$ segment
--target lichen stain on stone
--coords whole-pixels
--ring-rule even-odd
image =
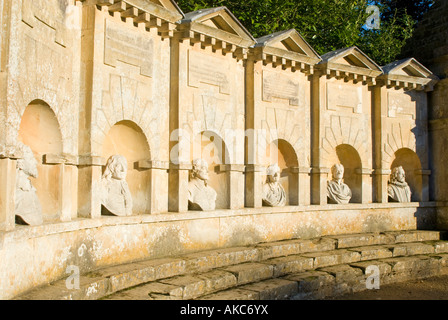
[[[182,239],[183,237],[181,231],[172,227],[168,227],[163,229],[154,241],[154,243],[149,244],[150,246],[148,249],[151,257],[164,257],[177,254],[182,252],[183,246],[184,248]]]
[[[308,223],[304,225],[297,225],[294,229],[292,238],[309,239],[318,237],[322,235],[322,228],[316,226],[309,223]]]
[[[259,243],[263,241],[263,236],[255,227],[251,226],[236,226],[232,231],[232,233],[229,238],[225,246],[238,246],[254,244]]]
[[[392,226],[390,221],[385,216],[373,213],[367,216],[364,223],[363,224],[362,228],[363,228],[362,232],[381,232],[396,229],[396,227]]]
[[[91,240],[82,239],[75,245],[70,248],[70,252],[67,256],[66,263],[66,267],[71,265],[79,267],[80,272],[82,273],[90,271],[96,268],[97,264],[95,259],[92,254],[92,250],[93,244]],[[64,271],[65,273],[65,267]]]

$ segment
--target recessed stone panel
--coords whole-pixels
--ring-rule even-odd
[[[275,98],[289,101],[289,105],[294,106],[299,106],[300,88],[298,79],[279,72],[274,72],[263,70],[263,100],[269,102],[273,101]]]
[[[105,35],[105,52],[104,61],[106,65],[116,66],[117,61],[119,61],[140,67],[142,75],[152,77],[153,71],[153,40],[149,37],[145,37],[140,33],[133,30],[129,30],[121,26],[115,24],[109,20],[106,20]]]
[[[192,87],[199,87],[200,82],[211,85],[218,86],[221,94],[230,94],[230,78],[229,80],[230,68],[228,62],[225,60],[212,55],[208,55],[191,50],[188,53],[188,84]]]
[[[362,86],[356,86],[340,83],[327,83],[327,106],[328,110],[332,110],[336,111],[345,109],[354,113],[362,113]]]

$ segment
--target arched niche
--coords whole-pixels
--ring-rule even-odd
[[[62,137],[59,124],[55,114],[49,105],[45,102],[41,100],[34,100],[26,107],[21,119],[18,135],[18,140],[31,148],[37,161],[38,178],[29,178],[36,189],[37,195],[41,204],[43,217],[44,221],[53,221],[58,219],[61,215],[62,210],[60,202],[62,196],[61,191],[61,181],[62,177],[61,168],[57,165],[47,165],[42,162],[45,154],[61,155],[63,150]]]
[[[410,149],[406,148],[401,148],[395,152],[395,157],[390,167],[391,171],[394,167],[402,166],[405,172],[406,180],[411,190],[411,201],[415,202],[422,201],[421,197],[422,193],[422,176],[416,173],[417,172],[422,169],[420,160],[418,156],[415,152]]]
[[[149,213],[150,208],[151,180],[151,175],[150,170],[139,169],[138,162],[142,160],[149,160],[151,157],[149,145],[145,135],[140,127],[132,121],[125,120],[116,123],[109,131],[106,136],[103,143],[101,156],[107,160],[111,156],[117,154],[123,155],[127,159],[128,168],[126,180],[128,184],[132,197],[133,206],[132,209],[133,215]]]
[[[280,182],[286,192],[287,198],[287,204],[292,205],[297,205],[298,197],[298,182],[297,175],[295,171],[299,166],[297,154],[291,144],[285,140],[281,139],[276,139],[267,146],[265,168],[272,164],[277,163],[281,170],[281,175]]]
[[[359,173],[362,168],[362,164],[361,159],[358,152],[353,146],[346,144],[341,144],[336,147],[336,154],[338,162],[344,166],[344,183],[349,186],[352,192],[352,197],[349,203],[362,203],[362,175]],[[335,163],[331,164],[334,165]]]
[[[194,143],[192,144],[193,148],[191,161],[192,160],[200,158],[206,161],[209,167],[209,178],[208,185],[214,189],[217,193],[216,204],[216,209],[225,209],[229,208],[229,178],[227,173],[221,170],[221,165],[228,164],[228,154],[224,140],[216,132],[210,131],[203,131],[195,137]]]

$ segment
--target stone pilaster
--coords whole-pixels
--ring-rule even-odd
[[[15,227],[15,197],[16,175],[16,164],[17,160],[8,158],[0,158],[0,231],[12,231]]]
[[[247,164],[245,171],[245,180],[246,184],[245,193],[245,206],[251,208],[262,208],[262,190],[263,180],[262,180],[265,168],[261,165]]]

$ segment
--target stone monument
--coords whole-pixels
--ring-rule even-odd
[[[193,167],[190,176],[190,180],[188,184],[188,206],[189,210],[206,211],[210,211],[215,210],[215,203],[217,195],[216,191],[211,187],[206,184],[209,178],[208,171],[208,165],[206,161],[201,159],[197,159],[193,161]]]
[[[349,203],[350,199],[351,199],[352,195],[351,189],[343,182],[344,168],[342,164],[336,164],[331,168],[332,176],[332,180],[328,181],[327,188],[328,203],[333,204],[345,204]]]
[[[127,161],[125,157],[121,155],[113,155],[107,160],[106,168],[101,180],[102,194],[102,214],[108,215],[125,216],[132,215],[132,197],[126,180],[127,170]]]
[[[405,172],[401,165],[392,169],[391,178],[388,185],[388,192],[389,202],[411,202],[411,192],[410,188],[408,184],[405,180]]]
[[[271,164],[267,169],[267,175],[266,182],[263,186],[263,191],[262,202],[264,206],[276,207],[279,206],[286,206],[286,193],[282,185],[279,183],[281,170],[278,164]]]
[[[30,147],[23,144],[19,144],[18,148],[21,152],[23,157],[17,161],[16,185],[15,198],[15,209],[16,223],[28,225],[39,225],[43,223],[42,210],[41,205],[34,186],[32,184],[29,177],[38,178],[37,162]]]

